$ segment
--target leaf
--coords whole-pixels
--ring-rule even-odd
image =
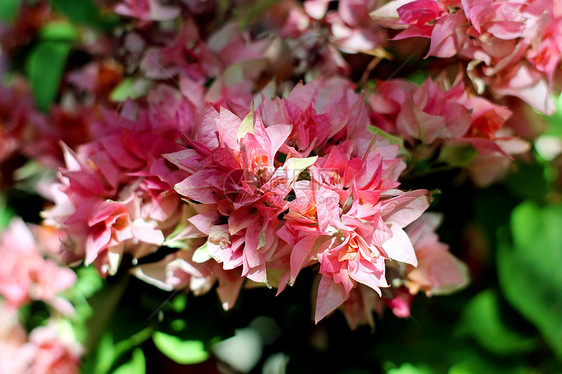
[[[301,158],[297,158],[293,157],[288,160],[286,160],[282,168],[282,169],[286,171],[288,176],[290,176],[290,182],[296,181],[298,179],[299,175],[302,171],[315,163],[319,156],[313,156],[315,157]]]
[[[118,367],[112,374],[146,374],[146,362],[144,354],[140,348],[133,349],[133,351],[131,360],[124,364]]]
[[[253,106],[252,104],[252,108],[250,111],[245,117],[241,123],[238,129],[237,134],[237,139],[240,140],[248,133],[254,133],[254,125]]]
[[[118,86],[114,88],[110,95],[110,100],[120,102],[127,100],[128,98],[135,99],[146,95],[152,87],[151,81],[141,78],[125,78]]]
[[[155,332],[153,336],[153,340],[157,348],[168,357],[178,363],[186,365],[200,363],[207,360],[210,354],[205,349],[204,343],[202,341],[194,340],[182,340],[178,337],[166,334],[162,332]]]
[[[506,186],[514,196],[523,199],[531,198],[536,199],[542,199],[549,191],[549,182],[547,177],[547,173],[545,165],[542,165],[537,162],[529,163],[521,162],[517,164],[517,170],[514,172],[509,174],[506,179]]]
[[[528,374],[533,372],[530,367],[518,366],[512,366],[507,362],[497,362],[489,360],[483,357],[475,356],[460,362],[452,366],[448,372],[450,374],[472,374],[491,373],[514,374]]]
[[[203,245],[196,249],[194,253],[193,252],[192,260],[196,263],[203,263],[207,261],[212,258],[208,251],[208,241],[203,244]]]
[[[386,371],[387,374],[431,374],[432,372],[428,367],[422,366],[414,365],[410,363],[405,363],[400,366],[401,367],[395,368],[393,368]]]
[[[418,70],[404,78],[407,80],[413,83],[418,86],[420,86],[429,76],[428,72],[423,70],[422,70]]]
[[[549,127],[545,134],[545,135],[562,136],[562,95],[560,95],[556,98],[554,98],[556,109],[555,113],[552,116],[546,117],[546,122],[548,123]]]
[[[2,0],[0,3],[0,20],[5,21],[11,23],[15,21],[18,16],[21,4],[21,0]]]
[[[82,0],[78,1],[74,0],[50,0],[51,3],[57,11],[66,15],[71,20],[76,23],[95,27],[104,31],[108,31],[116,25],[118,18],[113,16],[108,16],[102,15],[99,8],[95,4],[93,0]]]
[[[532,202],[528,201],[519,205],[512,213],[510,226],[513,238],[513,246],[510,248],[505,239],[499,243],[497,264],[499,281],[502,290],[507,300],[526,318],[536,326],[552,349],[560,356],[562,356],[562,285],[562,249],[560,245],[562,241],[562,205],[558,204],[549,205],[541,208]]]
[[[39,30],[39,37],[42,39],[56,41],[74,41],[78,40],[80,35],[78,30],[75,26],[68,22],[57,20],[59,21],[54,21],[47,24]]]
[[[13,210],[7,205],[6,199],[4,195],[0,195],[0,231],[7,227],[8,227],[9,224],[14,214]]]
[[[46,112],[57,96],[63,72],[71,46],[69,42],[48,40],[40,43],[31,51],[26,62],[26,72],[30,81],[33,95],[39,109]]]
[[[516,331],[507,326],[504,321],[505,317],[500,309],[500,301],[497,293],[491,288],[481,292],[473,298],[464,310],[461,322],[458,329],[461,334],[472,336],[482,347],[497,354],[509,354],[527,352],[533,349],[535,345],[535,340],[521,335]]]

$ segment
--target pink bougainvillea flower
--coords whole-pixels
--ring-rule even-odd
[[[412,241],[419,263],[417,268],[412,268],[407,272],[408,286],[411,293],[415,293],[421,290],[425,291],[427,295],[440,294],[447,294],[466,286],[468,282],[468,270],[465,264],[463,263],[450,253],[446,244],[439,242],[438,237],[435,233],[435,230],[439,225],[442,219],[441,215],[434,213],[424,213],[421,217],[412,223],[406,228],[406,232]]]
[[[30,343],[34,345],[35,351],[31,372],[39,374],[59,373],[64,374],[75,374],[79,373],[80,360],[83,350],[81,346],[77,341],[67,338],[63,338],[57,328],[54,322],[44,326],[38,327],[31,331],[29,338]]]
[[[35,347],[31,344],[27,342],[27,337],[24,328],[20,324],[18,320],[18,314],[16,310],[11,307],[6,306],[4,302],[0,302],[0,318],[2,322],[0,325],[0,372],[7,373],[22,374],[26,374],[30,373],[33,362],[36,352]]]
[[[197,143],[198,152],[193,153],[188,150],[166,155],[168,159],[190,174],[174,187],[180,194],[194,201],[205,204],[216,204],[221,216],[227,216],[227,224],[208,226],[204,231],[210,236],[207,245],[208,256],[223,264],[225,271],[242,267],[242,275],[257,282],[267,282],[266,263],[273,259],[277,246],[277,238],[275,234],[278,224],[278,215],[284,210],[287,203],[284,199],[291,189],[291,185],[298,176],[298,172],[314,162],[315,158],[305,159],[287,159],[283,165],[277,161],[277,152],[287,138],[291,130],[290,126],[281,124],[265,127],[258,112],[251,112],[243,120],[223,108],[218,112],[209,107],[200,127],[195,128],[191,138]],[[191,221],[195,223],[203,218],[195,216]]]
[[[156,115],[130,103],[123,105],[121,115],[104,112],[104,125],[99,127],[96,139],[79,147],[76,152],[64,146],[66,168],[61,170],[60,184],[53,186],[53,196],[56,204],[54,208],[44,213],[50,224],[63,228],[68,236],[63,242],[66,252],[76,259],[84,258],[87,265],[94,263],[102,275],[115,274],[125,251],[136,257],[143,256],[157,249],[164,241],[166,232],[173,230],[176,220],[180,218],[179,198],[171,186],[181,180],[178,170],[172,170],[160,154],[178,149],[179,129],[189,130],[191,124],[184,123],[176,116],[163,111]],[[188,101],[180,96],[174,96],[175,103],[166,103],[177,108],[186,107],[185,113],[195,120],[199,116]],[[155,98],[167,95],[164,86],[161,91],[157,90]],[[157,100],[149,104],[149,109],[156,106]]]
[[[410,306],[414,298],[414,296],[404,287],[402,287],[393,289],[392,296],[391,298],[384,298],[385,303],[395,316],[401,318],[410,318]]]
[[[384,304],[378,294],[372,289],[359,283],[358,286],[351,291],[349,297],[343,304],[341,309],[351,329],[353,330],[362,325],[368,325],[374,328],[375,326],[373,312],[382,313]]]
[[[328,140],[334,143],[346,139],[352,139],[358,154],[364,151],[368,142],[369,134],[365,125],[368,121],[368,116],[362,97],[355,93],[350,82],[344,79],[334,78],[323,81],[319,78],[305,85],[299,83],[288,96],[282,99],[262,100],[258,110],[262,115],[265,123],[276,124],[292,124],[292,131],[288,138],[287,148],[283,147],[282,151],[306,157],[317,147],[327,147]]]
[[[468,109],[459,102],[465,93],[463,85],[458,85],[448,90],[443,89],[429,77],[419,88],[410,82],[401,81],[381,82],[382,90],[369,98],[373,111],[373,116],[383,129],[390,129],[394,133],[402,135],[411,142],[415,138],[426,144],[430,144],[439,139],[450,139],[461,138],[469,130],[471,117]]]
[[[309,168],[312,181],[302,181],[295,185],[296,198],[289,203],[284,225],[277,234],[292,247],[289,275],[282,278],[291,285],[301,269],[315,262],[320,263],[321,277],[317,292],[315,318],[317,322],[345,302],[354,288],[363,283],[381,295],[380,288],[389,286],[385,278],[385,261],[392,260],[416,265],[417,261],[410,241],[402,228],[417,218],[429,205],[427,191],[419,190],[404,193],[395,189],[399,184],[396,179],[405,166],[401,160],[396,158],[397,147],[380,144],[381,140],[373,142],[365,158],[351,157],[352,147],[344,144],[332,147],[330,152]]]
[[[183,25],[181,30],[177,33],[176,37],[164,46],[152,48],[146,51],[140,64],[140,68],[148,78],[165,80],[179,75],[187,77],[198,82],[202,83],[207,75],[212,76],[218,75],[221,67],[219,59],[211,52],[207,48],[203,40],[200,39],[199,31],[193,21],[186,21]]]
[[[181,11],[180,7],[162,5],[160,0],[122,0],[115,8],[115,12],[120,15],[136,18],[142,21],[164,21],[171,20],[178,17]]]
[[[512,113],[507,107],[498,105],[466,90],[462,84],[458,84],[448,89],[444,88],[445,82],[428,78],[421,86],[417,87],[412,83],[402,80],[392,80],[388,82],[382,82],[380,90],[368,99],[372,109],[371,115],[375,121],[375,125],[385,131],[403,136],[412,144],[414,140],[419,140],[426,144],[437,144],[441,141],[447,144],[469,143],[482,155],[494,152],[501,153],[508,157],[508,152],[500,147],[504,140],[510,140],[514,138],[502,136],[506,131],[500,132]]]
[[[390,14],[390,27],[401,29],[406,28],[395,38],[423,37],[430,38],[431,42],[427,56],[446,58],[456,56],[469,62],[467,72],[472,81],[481,95],[487,86],[497,95],[507,95],[519,97],[538,110],[546,114],[552,114],[554,109],[550,95],[553,84],[554,73],[561,60],[560,27],[557,26],[562,16],[556,12],[552,2],[536,1],[502,1],[498,0],[478,1],[465,0],[458,1],[417,0],[415,1],[393,1],[395,15],[387,9],[381,9],[372,14],[378,19]]]
[[[60,267],[52,260],[44,259],[41,244],[37,242],[24,222],[16,218],[11,221],[9,228],[0,234],[0,252],[3,259],[0,263],[0,294],[12,308],[17,308],[32,300],[41,300],[47,302],[64,314],[71,315],[74,311],[72,305],[66,300],[56,295],[72,286],[77,278],[72,270]],[[51,232],[58,238],[58,232]]]

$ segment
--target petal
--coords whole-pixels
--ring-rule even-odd
[[[393,236],[382,244],[382,248],[386,253],[388,257],[394,260],[410,264],[417,267],[417,260],[413,246],[408,236],[402,228],[398,225],[394,223],[390,226]]]

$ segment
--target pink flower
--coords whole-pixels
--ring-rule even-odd
[[[74,312],[72,305],[66,300],[56,295],[71,287],[76,279],[75,273],[70,269],[58,267],[54,261],[43,258],[41,248],[23,221],[17,218],[12,220],[8,229],[0,235],[0,253],[3,259],[0,263],[0,293],[11,307],[18,308],[31,300],[41,300],[50,304],[61,312],[70,315]],[[50,233],[58,237],[57,231]]]
[[[306,157],[317,147],[328,147],[328,140],[335,143],[341,140],[352,140],[356,148],[354,152],[361,153],[366,146],[366,138],[370,137],[365,125],[368,121],[367,111],[362,97],[354,93],[352,84],[348,81],[340,78],[334,78],[323,81],[318,78],[305,85],[299,83],[288,96],[282,99],[263,100],[258,109],[266,124],[292,124],[292,131],[288,138],[287,148],[283,147],[282,151]]]
[[[310,167],[311,181],[295,185],[296,199],[290,202],[285,224],[277,234],[293,248],[290,255],[291,275],[283,278],[292,285],[300,269],[317,261],[320,265],[321,278],[318,289],[315,318],[317,322],[343,303],[358,284],[364,284],[380,294],[380,288],[389,286],[385,278],[385,260],[393,260],[417,265],[417,261],[411,243],[402,228],[418,217],[429,205],[426,191],[420,190],[404,193],[395,189],[399,184],[396,180],[404,165],[396,156],[397,147],[385,146],[374,142],[364,159],[350,157],[350,148],[345,146],[333,147],[327,156],[319,158],[318,162]]]
[[[187,172],[188,176],[175,186],[176,191],[193,201],[205,204],[216,204],[217,214],[209,220],[203,215],[193,217],[191,221],[195,224],[208,222],[199,228],[210,237],[207,244],[209,256],[221,263],[226,271],[242,266],[242,275],[258,282],[266,282],[266,263],[273,259],[277,247],[277,238],[275,234],[278,224],[278,216],[285,208],[286,204],[284,200],[299,172],[315,160],[313,159],[287,159],[283,165],[277,161],[277,153],[292,129],[287,125],[277,125],[265,127],[258,113],[251,112],[242,120],[224,108],[219,113],[210,107],[200,125],[195,128],[192,137],[196,145],[195,150],[187,149],[165,157]],[[226,216],[227,224],[216,224],[220,216]]]
[[[354,330],[361,325],[369,325],[371,328],[375,328],[373,313],[374,312],[381,314],[383,306],[382,300],[375,291],[368,287],[358,283],[358,286],[352,290],[348,298],[342,305],[342,311],[351,329]]]
[[[189,129],[191,124],[182,123],[177,117],[168,117],[166,112],[151,116],[146,111],[128,102],[123,108],[121,116],[105,112],[105,127],[100,127],[98,136],[95,140],[80,146],[76,153],[65,146],[66,169],[61,170],[60,184],[54,186],[52,195],[56,203],[55,207],[44,214],[50,224],[64,229],[68,236],[64,241],[65,251],[77,259],[85,258],[86,264],[95,263],[102,275],[112,274],[116,272],[125,251],[136,257],[143,256],[157,249],[165,241],[164,231],[172,229],[179,216],[179,198],[171,186],[181,180],[178,170],[171,170],[162,157],[162,153],[179,149],[177,142],[180,128]],[[191,105],[182,99],[176,97],[178,106]],[[190,112],[196,119],[198,113]]]
[[[82,348],[78,342],[68,339],[63,339],[54,324],[35,328],[31,333],[29,337],[29,342],[35,346],[35,353],[32,366],[32,372],[35,374],[48,374],[52,373],[71,374],[79,373],[80,357],[82,354]]]
[[[496,152],[508,155],[499,145],[501,141],[513,139],[505,136],[500,136],[500,131],[511,115],[511,110],[466,91],[462,84],[458,84],[448,89],[444,88],[445,84],[442,80],[434,81],[430,77],[419,87],[404,80],[393,80],[381,83],[380,90],[368,99],[373,111],[370,115],[375,119],[376,126],[387,132],[404,136],[414,146],[414,140],[420,140],[425,144],[439,144],[439,140],[447,144],[469,143],[481,154]]]
[[[391,310],[396,317],[403,318],[410,318],[410,306],[413,300],[413,295],[409,293],[407,289],[400,287],[401,288],[394,289],[393,292],[392,298],[385,298],[384,300],[386,304]]]
[[[374,110],[373,115],[378,125],[379,121],[383,129],[390,129],[394,133],[402,134],[410,143],[415,139],[420,140],[426,144],[430,144],[439,139],[453,139],[463,137],[469,129],[471,118],[469,110],[459,102],[465,94],[463,85],[457,85],[446,91],[432,80],[429,78],[419,87],[404,81],[381,82],[382,90],[368,99]]]
[[[412,223],[406,228],[406,232],[411,239],[419,261],[418,267],[410,269],[407,274],[408,286],[412,294],[417,293],[419,289],[425,291],[428,296],[435,294],[444,294],[453,292],[465,286],[468,282],[468,270],[465,264],[449,253],[447,245],[439,242],[438,237],[434,231],[440,223],[442,219],[441,215],[433,213],[425,213],[418,219]]]
[[[193,21],[188,20],[184,23],[182,28],[177,34],[175,39],[171,39],[169,43],[163,46],[154,48],[147,50],[140,64],[140,68],[148,78],[165,80],[179,75],[187,77],[202,84],[206,76],[217,76],[222,66],[220,60],[208,49],[203,40],[200,39],[199,31]]]
[[[4,303],[0,303],[0,317],[2,321],[0,325],[0,372],[4,373],[25,374],[30,373],[36,351],[33,345],[27,342],[26,330],[19,324],[17,311],[11,307],[7,307]]]
[[[177,7],[162,5],[159,0],[122,0],[115,8],[115,13],[125,16],[137,18],[142,21],[162,21],[171,20],[179,16],[181,9]]]
[[[553,86],[554,72],[560,61],[561,49],[561,39],[558,25],[561,16],[556,12],[552,3],[538,0],[524,2],[492,0],[482,1],[467,0],[457,1],[418,0],[405,2],[399,1],[390,2],[395,6],[399,21],[388,23],[395,28],[407,28],[398,35],[397,39],[412,37],[424,37],[432,39],[427,56],[446,58],[456,56],[470,62],[466,71],[481,95],[487,86],[496,94],[517,96],[538,110],[546,114],[552,114],[554,109],[549,93]],[[389,14],[388,9],[381,9],[374,13],[377,18]]]

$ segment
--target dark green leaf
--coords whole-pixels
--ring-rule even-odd
[[[66,15],[71,20],[76,23],[95,27],[102,30],[107,31],[111,29],[115,25],[117,18],[115,17],[105,16],[100,13],[100,9],[94,4],[93,0],[82,0],[78,1],[74,0],[51,0],[51,3],[56,10]]]
[[[562,356],[562,274],[560,270],[562,266],[562,205],[550,205],[542,208],[531,202],[524,202],[515,209],[511,218],[511,230],[514,242],[511,249],[505,241],[498,247],[498,274],[501,287],[507,300],[525,317],[536,326],[555,352]]]
[[[470,335],[484,348],[492,352],[499,354],[510,354],[529,351],[533,349],[535,341],[523,336],[506,325],[503,320],[498,296],[491,288],[480,293],[474,297],[464,310],[459,331],[463,334]]]
[[[535,162],[531,164],[521,162],[517,164],[517,169],[506,178],[506,184],[511,193],[516,197],[524,199],[531,198],[541,200],[549,191],[549,182],[546,173],[545,166]]]
[[[17,18],[21,4],[21,0],[2,0],[0,3],[0,21],[13,22]]]
[[[31,52],[26,63],[26,72],[31,84],[32,90],[37,106],[43,111],[47,111],[57,96],[63,72],[71,46],[70,42],[60,41],[43,41],[36,46]]]

